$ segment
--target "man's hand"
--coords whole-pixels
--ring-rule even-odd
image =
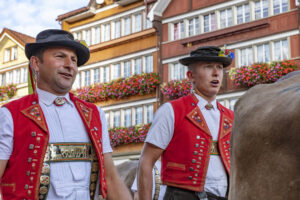
[[[134,199],[132,200],[138,200],[138,192],[136,192],[138,191],[134,192]]]
[[[130,195],[129,191],[123,182],[120,178],[116,169],[113,162],[111,153],[106,153],[105,152],[104,157],[105,176],[107,183],[107,198],[110,200],[132,200],[131,193]]]
[[[5,170],[8,160],[0,160],[0,181],[1,183],[1,179]]]
[[[155,163],[163,152],[164,150],[156,146],[149,143],[145,143],[144,146],[140,159],[138,170],[138,180],[137,178],[138,184],[138,196],[139,200],[151,200],[152,198],[153,177],[152,172],[153,167]]]

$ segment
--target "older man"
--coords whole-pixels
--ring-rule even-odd
[[[36,75],[37,88],[34,93],[4,105],[0,110],[0,168],[1,188],[3,199],[49,199],[53,200],[66,199],[71,200],[78,199],[98,199],[98,193],[109,199],[131,199],[129,192],[120,179],[114,167],[111,155],[111,148],[103,111],[92,104],[82,101],[69,92],[78,72],[78,66],[82,65],[88,61],[90,55],[89,49],[74,39],[71,33],[61,30],[46,30],[37,34],[36,43],[25,44],[25,52]]]
[[[181,59],[180,63],[188,66],[188,70],[187,75],[193,85],[193,93],[189,95],[170,102],[163,105],[157,111],[148,134],[140,160],[138,176],[139,196],[140,199],[150,200],[152,184],[151,180],[151,172],[153,165],[159,156],[162,156],[162,183],[168,186],[164,199],[169,200],[201,199],[205,200],[226,199],[226,195],[228,187],[229,162],[229,146],[230,136],[233,119],[233,112],[224,107],[216,101],[216,97],[221,85],[223,77],[223,68],[227,67],[231,64],[232,60],[227,51],[213,46],[201,47],[191,52],[189,57]]]

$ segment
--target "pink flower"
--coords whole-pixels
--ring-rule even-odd
[[[254,64],[250,66],[245,66],[238,69],[235,69],[233,75],[231,75],[231,78],[237,86],[246,86],[250,87],[255,85],[258,84],[271,83],[276,81],[284,75],[297,69],[297,66],[290,61],[286,60],[287,61],[275,62],[274,62],[270,64],[266,63],[258,64]]]

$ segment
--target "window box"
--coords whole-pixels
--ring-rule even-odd
[[[270,64],[267,63],[255,64],[249,66],[245,66],[240,68],[232,68],[230,72],[230,77],[234,82],[235,86],[250,87],[259,84],[271,83],[275,82],[283,76],[297,69],[297,66],[291,61],[287,60],[285,61],[273,62]]]
[[[136,95],[141,95],[139,96],[150,94],[155,91],[161,82],[158,74],[154,73],[146,73],[144,74],[134,75],[130,77],[126,78],[122,78],[111,82],[106,84],[97,84],[81,88],[76,90],[75,93],[79,98],[89,102],[95,103],[96,102],[105,101],[109,99],[120,99],[131,96]]]

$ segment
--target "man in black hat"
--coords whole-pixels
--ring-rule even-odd
[[[212,46],[205,46],[197,49],[191,52],[189,57],[181,59],[180,63],[188,66],[187,76],[193,85],[193,92],[189,95],[167,103],[161,106],[156,113],[150,129],[147,136],[140,160],[138,175],[138,190],[140,199],[151,200],[152,182],[148,181],[152,177],[151,172],[153,165],[160,155],[162,158],[162,165],[161,174],[163,184],[167,185],[167,190],[164,199],[167,200],[171,199],[194,200],[198,199],[205,200],[226,199],[226,195],[228,187],[228,177],[230,168],[230,157],[229,153],[231,128],[233,121],[233,112],[226,108],[216,101],[216,97],[221,85],[223,77],[223,69],[231,64],[232,60],[231,53],[227,50]]]
[[[119,177],[113,163],[111,154],[112,150],[110,144],[104,112],[93,104],[85,102],[77,98],[70,92],[78,71],[78,67],[87,62],[90,56],[89,49],[79,42],[75,41],[71,33],[61,30],[45,30],[38,34],[35,43],[28,43],[25,47],[25,52],[35,73],[37,86],[34,93],[4,105],[0,110],[0,189],[4,199],[53,199],[57,200],[62,199],[72,200],[77,199],[97,199],[100,194],[105,198],[112,199],[131,199],[129,192]]]

